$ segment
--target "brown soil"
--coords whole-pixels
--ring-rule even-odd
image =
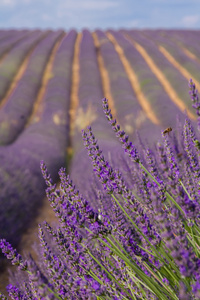
[[[78,91],[80,78],[79,73],[79,59],[80,45],[82,37],[82,35],[83,34],[79,33],[76,40],[74,48],[74,54],[72,66],[72,78],[71,87],[70,104],[70,108],[69,112],[70,116],[70,139],[73,134],[74,130],[75,119],[76,113],[78,106],[79,102],[78,95]]]
[[[104,63],[104,61],[100,51],[100,47],[101,45],[95,32],[93,32],[93,36],[94,42],[97,52],[97,59],[100,73],[102,84],[103,91],[104,97],[106,97],[109,101],[109,106],[112,112],[113,117],[116,118],[116,110],[114,104],[114,100],[111,93],[110,85],[110,81],[108,73]]]

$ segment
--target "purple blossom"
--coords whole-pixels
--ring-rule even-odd
[[[2,251],[7,258],[8,259],[10,259],[13,265],[15,265],[19,267],[19,269],[23,270],[27,270],[27,262],[22,260],[22,258],[20,254],[18,254],[16,249],[12,249],[14,248],[4,239],[1,239],[0,242],[0,247]]]
[[[136,149],[134,145],[129,140],[128,134],[127,136],[125,133],[125,132],[120,130],[120,126],[117,124],[116,126],[116,119],[113,120],[113,118],[110,110],[108,105],[108,101],[105,97],[102,101],[103,103],[103,109],[106,116],[112,128],[116,135],[116,136],[122,144],[123,150],[124,148],[125,153],[127,153],[131,159],[133,161],[138,163],[140,160]]]
[[[190,97],[193,103],[192,105],[196,110],[197,115],[200,116],[200,103],[198,95],[198,92],[194,83],[192,79],[190,79],[189,82],[189,91]]]

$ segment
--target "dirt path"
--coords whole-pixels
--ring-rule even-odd
[[[92,33],[92,34],[94,42],[97,52],[97,63],[98,61],[99,70],[102,82],[103,93],[105,98],[109,99],[109,106],[112,112],[113,117],[116,118],[116,111],[114,103],[114,100],[112,96],[110,85],[110,81],[108,73],[104,63],[103,57],[102,56],[100,50],[101,45],[95,32]]]

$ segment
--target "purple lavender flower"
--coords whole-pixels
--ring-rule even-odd
[[[193,103],[192,105],[196,110],[197,115],[200,116],[200,103],[198,95],[198,92],[194,83],[192,79],[190,79],[189,82],[189,91],[190,97]]]
[[[105,97],[102,101],[103,103],[103,109],[106,116],[112,128],[116,135],[116,136],[122,144],[122,146],[125,152],[128,153],[129,157],[131,157],[131,160],[138,163],[140,160],[136,149],[132,143],[133,142],[129,142],[129,138],[128,135],[125,134],[125,132],[120,130],[120,126],[118,125],[116,125],[116,119],[113,120],[113,118],[110,110],[108,105],[108,101]]]
[[[8,259],[10,259],[13,265],[15,265],[19,267],[19,269],[23,270],[27,270],[27,262],[22,260],[22,259],[21,255],[17,253],[16,249],[12,249],[14,248],[4,239],[1,239],[0,242],[0,247],[2,251],[7,258]]]

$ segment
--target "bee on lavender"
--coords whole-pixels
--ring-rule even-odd
[[[166,135],[164,134],[168,133],[168,136],[170,131],[171,133],[172,129],[173,128],[169,127],[167,128],[163,131],[163,135]]]

